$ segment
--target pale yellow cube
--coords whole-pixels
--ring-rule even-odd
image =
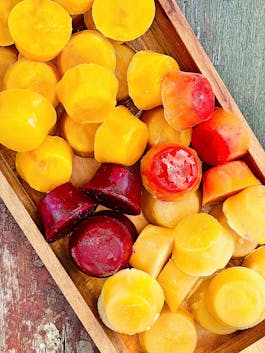
[[[173,251],[173,259],[180,270],[191,276],[209,276],[218,270],[226,266],[232,256],[234,249],[234,242],[233,238],[227,230],[213,217],[204,213],[199,213],[185,216],[177,225],[175,229],[175,239]]]
[[[202,327],[211,332],[220,335],[224,335],[229,334],[237,330],[233,327],[229,326],[216,320],[214,316],[211,315],[208,309],[206,296],[209,285],[213,277],[209,277],[203,281],[190,298],[189,301],[191,312],[194,318]]]
[[[207,291],[207,306],[210,313],[219,321],[229,326],[239,329],[246,329],[254,326],[264,319],[265,307],[265,280],[260,274],[251,269],[241,266],[225,269],[218,273],[212,280]]]
[[[226,229],[232,236],[234,240],[235,248],[234,246],[234,251],[232,257],[234,258],[238,258],[243,257],[251,253],[257,246],[257,242],[253,241],[249,241],[249,240],[242,237],[235,231],[230,227],[225,216],[223,212],[223,204],[219,204],[215,206],[214,206],[209,213],[210,214],[218,220],[222,226],[226,228]]]
[[[238,193],[230,197],[224,202],[223,206],[223,210],[228,222],[229,226],[244,238],[250,241],[256,242],[260,244],[265,244],[265,185],[258,185],[249,187]]]
[[[260,274],[265,280],[265,246],[262,246],[255,250],[245,258],[243,263],[242,265],[249,268],[254,270]]]
[[[118,272],[106,280],[103,286],[98,302],[98,310],[103,323],[111,329],[117,332],[132,335],[149,329],[158,318],[164,304],[164,296],[163,291],[158,282],[145,272],[135,269],[125,269]]]
[[[142,210],[145,217],[150,223],[164,227],[170,228],[174,228],[177,224],[184,216],[200,212],[201,208],[201,194],[200,190],[196,190],[198,191],[188,193],[184,195],[179,199],[175,201],[170,202],[166,201],[162,201],[156,198],[152,195],[146,191],[143,192],[142,199]]]
[[[184,301],[192,292],[196,286],[200,278],[200,277],[191,276],[186,274],[180,270],[178,268],[172,258],[166,265],[160,273],[157,279],[163,290],[165,295],[165,300],[171,311],[173,312],[177,311],[180,306]]]
[[[142,231],[134,244],[133,253],[130,259],[130,265],[145,272],[149,273],[152,277],[156,278],[159,273],[171,255],[173,246],[174,238],[173,230],[165,228],[152,225],[147,225]]]
[[[141,346],[144,352],[149,353],[194,353],[197,343],[197,332],[195,324],[190,314],[184,311],[179,311],[175,313],[170,312],[167,308],[164,308],[160,316],[154,325],[148,330],[140,334],[139,337]]]

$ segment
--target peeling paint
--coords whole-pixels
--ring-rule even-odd
[[[49,324],[40,325],[38,326],[37,331],[34,335],[34,337],[32,343],[32,347],[35,351],[37,353],[56,353],[60,347],[61,345],[61,340],[60,333],[56,326],[52,323],[47,323]]]
[[[90,342],[88,341],[82,341],[84,340],[77,342],[76,347],[76,352],[79,353],[93,353],[94,351],[92,346]]]
[[[65,323],[63,324],[61,342],[62,348],[62,352],[65,353],[72,353],[72,348],[70,343],[72,342],[74,338],[74,334],[72,326],[68,323]]]
[[[13,350],[9,350],[7,344],[6,345],[7,338],[5,334],[6,332],[6,326],[7,324],[5,319],[10,309],[12,309],[19,297],[19,287],[17,273],[17,269],[13,258],[8,249],[4,246],[1,251],[1,269],[5,276],[0,278],[0,332],[3,336],[0,342],[0,351],[3,352],[12,353]]]
[[[17,275],[17,268],[15,264],[14,260],[8,249],[4,247],[2,255],[3,266],[3,270],[6,274],[6,282],[3,286],[5,297],[5,301],[8,302],[12,302],[16,300],[19,296],[19,287]]]

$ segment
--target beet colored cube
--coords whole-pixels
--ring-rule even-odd
[[[56,188],[43,197],[39,203],[37,210],[45,232],[45,237],[48,242],[52,242],[68,234],[73,230],[75,226],[90,215],[94,213],[97,207],[97,203],[84,194],[77,188],[70,183],[66,183]]]
[[[197,152],[200,158],[209,165],[221,165],[240,158],[247,153],[250,143],[250,135],[248,130],[244,123],[233,113],[218,107],[208,120],[197,126],[193,129],[192,136],[192,145]]]
[[[99,277],[104,277],[109,276],[115,273],[119,270],[127,266],[132,252],[133,241],[131,235],[126,226],[116,219],[105,215],[97,215],[97,214],[90,217],[78,226],[71,235],[69,243],[69,252],[73,261],[79,269],[90,276]]]
[[[135,169],[126,167],[121,165],[107,163],[103,163],[99,168],[93,178],[87,183],[82,188],[85,193],[98,202],[103,205],[114,210],[116,210],[126,214],[137,215],[141,213],[141,192],[142,186],[140,174]]]
[[[121,213],[116,211],[108,210],[102,210],[104,211],[97,212],[96,215],[101,215],[108,216],[117,220],[123,224],[128,230],[133,240],[134,242],[138,236],[138,233],[136,228],[134,224],[128,217]]]

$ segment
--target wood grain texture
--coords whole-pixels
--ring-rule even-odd
[[[17,225],[4,204],[0,200],[0,267],[1,271],[0,282],[0,352],[5,353],[87,353],[99,352],[94,346],[92,341],[69,305],[63,297],[60,291],[35,252],[27,241],[24,235]]]
[[[263,338],[261,339],[249,347],[248,347],[239,353],[264,353],[265,351],[265,338]]]
[[[9,223],[11,216],[7,215],[3,227],[1,218],[0,228],[6,230],[0,234],[7,243],[5,247],[9,252],[7,257],[5,249],[0,254],[0,267],[5,269],[0,275],[1,280],[0,295],[0,307],[8,307],[0,313],[0,333],[4,339],[0,351],[4,353],[26,352],[51,353],[84,353],[86,347],[91,348],[88,336],[84,335],[79,322],[73,315],[71,310],[59,293],[50,296],[51,288],[55,288],[55,284],[49,277],[45,269],[41,268],[42,274],[34,270],[34,259],[32,263],[32,250],[28,243],[23,247],[24,242],[14,223]],[[254,112],[258,125],[250,113],[249,121],[261,139],[264,133],[264,109],[260,100],[260,95],[264,94],[264,89],[259,91],[257,87],[262,87],[262,75],[264,66],[256,64],[261,59],[264,64],[264,55],[260,58],[260,54],[264,49],[264,39],[262,48],[262,43],[255,42],[255,35],[262,39],[264,24],[261,13],[263,0],[231,0],[207,1],[176,0],[181,6],[210,57],[227,84],[234,97],[238,100],[237,96],[247,103],[240,106],[244,112]],[[145,41],[140,40],[132,44],[136,48],[146,47],[178,56],[182,67],[197,70],[196,64],[185,55],[185,48],[179,44],[178,39],[172,35],[172,27],[168,25],[168,21],[162,15],[160,10],[160,19],[146,36]],[[230,337],[211,338],[207,347],[199,346],[197,353],[236,353],[263,335],[265,328],[264,324],[245,333],[238,333]],[[76,269],[70,265],[65,251],[66,241],[61,241],[52,247],[79,289],[83,287],[82,294],[95,313],[95,301],[100,285],[100,281],[92,281],[85,276],[76,273]],[[29,194],[34,202],[38,200],[40,195],[29,190],[28,186],[23,183],[24,196],[20,194],[20,199],[27,203],[27,209],[34,219],[34,203],[28,201],[25,195]],[[125,346],[118,342],[114,342],[118,352],[124,352],[128,350],[135,353],[139,353],[136,340],[130,340],[122,336]],[[31,318],[27,320],[35,323],[31,329],[24,330],[23,320],[31,314],[29,308],[35,304],[40,319]],[[81,177],[88,178],[89,169],[85,161],[79,160],[78,164],[84,172]],[[9,165],[13,168],[13,155],[5,151],[1,151]],[[168,38],[176,46],[168,45],[166,41],[161,39],[161,31],[165,31]],[[19,304],[20,300],[26,302],[23,289],[27,288],[26,297],[30,303],[29,307]],[[248,103],[255,101],[262,114],[257,114],[254,106]],[[55,309],[54,296],[58,295],[60,303]],[[10,178],[9,182],[16,188],[15,179]],[[7,230],[12,224],[15,229],[8,234]],[[6,214],[5,206],[1,205],[0,212]],[[258,53],[255,60],[250,56],[252,52]],[[256,99],[253,98],[253,92],[256,88]],[[69,323],[68,330],[62,323]],[[179,49],[183,51],[180,55],[176,54]],[[254,39],[250,46],[249,38]],[[250,351],[246,353],[254,353],[258,351]],[[73,335],[69,332],[78,332]],[[252,65],[254,60],[256,68]],[[30,298],[32,292],[36,293]],[[218,14],[219,9],[222,16]],[[248,75],[245,74],[246,67]],[[6,259],[10,259],[9,264]]]

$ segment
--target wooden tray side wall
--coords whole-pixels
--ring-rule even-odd
[[[17,177],[14,166],[14,153],[0,146],[0,192],[0,196],[3,200],[41,259],[84,326],[102,353],[126,352],[131,353],[137,353],[141,352],[136,336],[117,335],[100,324],[96,308],[96,300],[103,281],[83,275],[72,266],[67,256],[67,238],[50,246],[46,243],[37,227],[38,223],[35,205],[41,195],[31,189]],[[251,135],[251,144],[247,160],[253,171],[265,182],[265,153],[213,66],[192,31],[190,27],[174,0],[158,0],[156,18],[152,28],[141,38],[129,44],[136,49],[150,49],[171,55],[176,58],[183,70],[203,73],[211,83],[218,101],[221,106],[236,113],[248,127]],[[231,335],[218,337],[214,335],[202,336],[196,353],[236,353],[262,337],[265,330],[265,322],[247,332],[241,332]],[[86,162],[78,160],[78,164],[83,163],[80,170],[83,174],[87,173]],[[91,162],[89,162],[90,170],[91,174]],[[98,167],[94,164],[92,169]]]

